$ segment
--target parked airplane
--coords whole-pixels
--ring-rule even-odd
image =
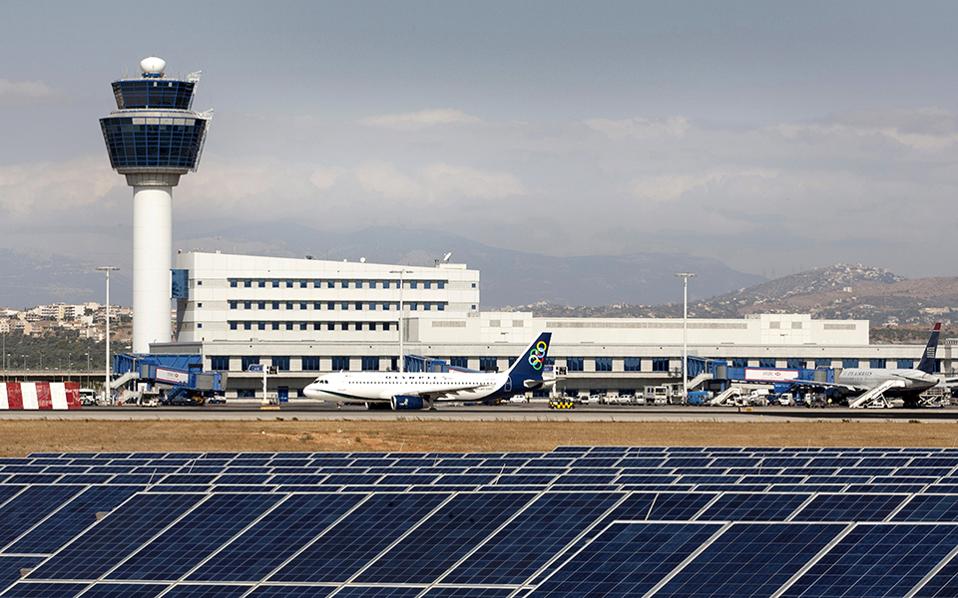
[[[879,369],[846,368],[842,370],[834,383],[828,383],[809,381],[796,383],[805,385],[839,389],[841,393],[848,396],[848,405],[854,407],[865,406],[879,397],[897,397],[902,399],[906,407],[915,407],[920,406],[919,394],[941,383],[941,379],[935,375],[936,355],[941,326],[939,321],[933,328],[917,368]]]
[[[544,384],[543,377],[552,332],[542,332],[505,373],[487,373],[461,369],[440,373],[416,372],[339,372],[321,376],[303,390],[307,398],[367,403],[368,408],[416,409],[431,408],[435,402],[449,401],[466,402],[486,402],[539,388]]]

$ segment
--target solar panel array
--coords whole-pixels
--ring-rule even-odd
[[[116,453],[37,454],[0,461],[0,597],[291,596],[473,598],[544,596],[879,596],[958,597],[958,449],[884,449],[612,447],[563,447],[547,453]]]

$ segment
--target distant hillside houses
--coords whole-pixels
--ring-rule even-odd
[[[81,338],[87,338],[97,341],[103,340],[104,334],[105,306],[95,302],[88,302],[78,304],[56,303],[39,305],[26,309],[0,308],[0,334],[20,334],[37,337],[57,334],[66,331],[73,331]],[[116,324],[119,332],[122,328],[118,325],[132,320],[132,311],[129,307],[111,306],[110,312],[111,322]]]

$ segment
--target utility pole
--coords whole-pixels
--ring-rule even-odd
[[[105,355],[106,359],[104,385],[104,401],[111,401],[112,395],[110,388],[111,373],[110,352],[110,273],[120,268],[113,266],[101,266],[96,268],[97,271],[105,272]]]
[[[398,321],[399,331],[399,372],[404,374],[405,370],[404,349],[404,304],[403,300],[404,280],[404,274],[413,272],[412,270],[401,269],[388,271],[392,274],[399,274],[399,317]]]
[[[688,280],[697,274],[690,272],[679,272],[674,275],[683,279],[683,364],[682,368],[683,390],[682,403],[686,403],[688,399],[688,340],[687,336],[688,328]]]

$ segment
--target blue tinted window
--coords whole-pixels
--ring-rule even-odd
[[[914,368],[914,361],[910,359],[898,359],[897,362],[897,368],[904,369],[910,369]]]
[[[796,369],[805,368],[805,360],[801,358],[788,358],[787,363],[787,367],[791,369]]]
[[[821,367],[831,367],[832,360],[828,358],[815,358],[815,364],[816,368]]]
[[[287,356],[272,356],[272,365],[279,371],[288,371],[290,368],[290,358]]]
[[[481,357],[479,361],[480,361],[480,370],[486,372],[494,372],[498,370],[497,358],[493,357]]]
[[[318,371],[320,368],[320,358],[317,356],[302,356],[302,369],[305,371]]]
[[[669,358],[652,358],[652,372],[669,372]]]
[[[379,357],[371,356],[363,356],[362,359],[362,371],[378,371],[380,366],[379,361]]]
[[[595,371],[602,372],[612,372],[612,357],[597,357],[594,359],[595,363]]]
[[[584,369],[584,358],[580,357],[566,357],[566,363],[567,371],[574,372],[582,372]]]
[[[759,367],[766,368],[776,368],[776,360],[773,358],[759,358]]]
[[[450,358],[450,365],[454,367],[468,368],[468,357],[455,356]]]
[[[886,369],[886,360],[882,358],[872,358],[869,363],[870,363],[869,367],[872,369]]]
[[[242,356],[241,361],[242,371],[248,371],[250,365],[259,364],[260,362],[260,356]]]
[[[348,371],[350,366],[349,365],[349,357],[343,356],[333,356],[332,359],[332,371]]]
[[[211,364],[211,369],[214,370],[224,371],[229,370],[229,356],[210,356]]]
[[[625,357],[624,360],[624,371],[629,372],[637,372],[641,371],[641,358],[635,357]]]
[[[844,369],[853,368],[859,368],[859,359],[854,359],[846,358],[842,360],[842,366]]]

